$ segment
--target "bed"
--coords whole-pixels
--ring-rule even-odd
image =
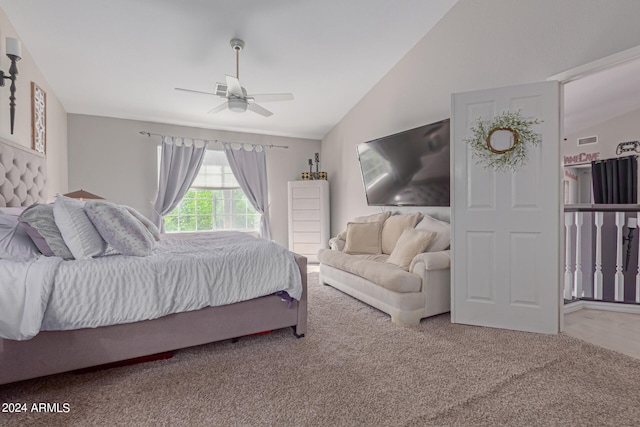
[[[58,331],[42,331],[29,340],[0,339],[0,384],[7,383],[121,361],[232,338],[283,328],[291,327],[296,338],[304,336],[307,326],[307,307],[306,258],[292,253],[300,279],[302,292],[299,298],[286,301],[281,293],[271,294],[234,303],[165,315],[154,319],[119,324]],[[46,163],[43,155],[11,142],[0,140],[0,207],[12,207],[25,206],[46,200]]]

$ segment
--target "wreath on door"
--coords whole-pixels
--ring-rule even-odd
[[[470,147],[472,151],[472,157],[476,159],[476,163],[486,168],[491,168],[496,171],[513,171],[527,163],[527,150],[529,146],[536,147],[541,141],[540,135],[533,131],[532,126],[543,122],[538,119],[528,119],[522,116],[520,110],[513,112],[505,112],[491,120],[482,120],[480,117],[472,128],[473,137],[464,140]],[[492,143],[492,138],[497,131],[511,132],[510,139],[511,145],[504,149],[496,149]]]

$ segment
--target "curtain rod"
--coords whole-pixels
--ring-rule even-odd
[[[164,135],[150,132],[146,131],[139,131],[140,134],[148,137],[155,136],[161,136],[159,137],[165,136],[173,138],[189,139],[195,141],[205,141],[222,144],[222,142],[216,139],[208,140],[209,139],[183,137],[170,135]],[[282,145],[265,144],[243,143],[236,143],[241,145],[247,144],[255,146],[260,146],[264,148],[277,148],[288,149],[290,146]],[[234,142],[228,142],[232,144]]]

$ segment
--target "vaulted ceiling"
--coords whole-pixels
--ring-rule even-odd
[[[182,125],[278,135],[320,139],[433,27],[457,0],[240,0],[234,1],[216,0],[0,0],[0,5],[68,113],[96,115]],[[240,81],[249,93],[293,93],[294,101],[261,103],[274,114],[269,118],[251,112],[237,113],[226,110],[213,115],[207,112],[225,100],[214,96],[176,91],[178,87],[213,93],[216,82],[225,82],[225,75],[236,75],[236,58],[229,41],[235,37],[243,39],[246,45],[240,53]]]

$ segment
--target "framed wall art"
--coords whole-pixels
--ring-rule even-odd
[[[31,81],[32,122],[32,148],[36,151],[42,153],[46,153],[46,94],[38,85]]]

